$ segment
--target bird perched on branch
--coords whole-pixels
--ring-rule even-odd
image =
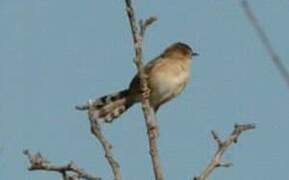
[[[157,57],[144,66],[144,71],[146,75],[147,79],[147,84],[150,91],[149,101],[151,106],[156,113],[160,106],[180,94],[188,82],[191,66],[193,56],[199,55],[191,49],[189,45],[181,42],[178,42],[173,44],[167,48]],[[79,105],[76,109],[81,110],[85,110],[92,109],[94,119],[101,120],[109,123],[111,122],[122,114],[133,105],[136,103],[141,102],[142,92],[139,75],[135,75],[130,84],[128,89],[123,90],[116,93],[104,96],[97,99],[91,103],[80,107]]]

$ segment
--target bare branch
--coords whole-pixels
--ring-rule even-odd
[[[208,178],[215,169],[219,167],[228,167],[232,166],[232,163],[228,162],[222,162],[222,159],[225,152],[233,143],[237,143],[237,141],[242,132],[249,130],[255,129],[255,125],[253,124],[248,124],[240,125],[236,124],[233,131],[229,137],[224,141],[223,142],[213,130],[212,132],[213,138],[216,142],[218,146],[218,148],[211,161],[207,167],[205,169],[200,176],[194,178],[194,180],[208,180]]]
[[[256,31],[258,36],[261,41],[274,64],[278,70],[280,74],[283,78],[289,89],[289,73],[286,67],[282,61],[280,57],[275,51],[269,38],[260,24],[254,13],[249,4],[248,1],[244,0],[241,0],[241,6],[244,12],[248,18],[251,24],[254,28]]]
[[[213,138],[217,143],[219,146],[222,146],[223,143],[215,131],[212,130],[211,133],[213,137]]]
[[[139,27],[140,25],[140,33],[143,38],[145,33],[145,32],[149,26],[153,24],[153,23],[157,21],[157,17],[153,16],[148,18],[143,22],[143,20],[140,20]]]
[[[158,128],[154,111],[151,107],[148,98],[150,94],[150,91],[147,84],[146,79],[146,75],[144,71],[144,66],[142,62],[143,56],[143,52],[142,50],[145,31],[151,24],[157,20],[156,17],[151,17],[144,21],[140,21],[138,25],[135,15],[131,0],[125,0],[127,13],[130,24],[135,52],[135,56],[134,61],[135,62],[140,79],[141,87],[143,93],[142,104],[142,108],[144,115],[146,124],[149,143],[151,159],[152,161],[155,178],[157,180],[163,180],[164,178],[161,167],[161,165],[157,146]]]
[[[109,142],[105,137],[102,132],[100,124],[99,125],[98,121],[93,118],[93,114],[94,110],[92,105],[89,105],[89,109],[88,114],[90,122],[91,130],[92,134],[98,139],[101,144],[103,148],[105,153],[105,157],[107,160],[110,166],[114,176],[114,180],[121,180],[121,175],[119,163],[115,159],[111,150],[112,149],[112,145]]]
[[[23,153],[28,157],[30,164],[30,168],[29,166],[28,170],[33,171],[37,170],[46,171],[52,171],[60,173],[62,175],[63,179],[64,180],[82,179],[89,180],[101,180],[101,178],[93,176],[89,174],[82,169],[78,167],[72,162],[71,162],[66,165],[61,166],[55,165],[54,165],[43,157],[40,153],[32,154],[27,150],[26,149]],[[66,174],[69,172],[73,173],[75,174],[70,176]]]

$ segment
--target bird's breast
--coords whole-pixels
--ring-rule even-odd
[[[182,62],[171,62],[173,63],[168,63],[164,64],[153,71],[150,75],[149,85],[151,90],[151,103],[154,105],[158,105],[163,103],[176,96],[181,93],[181,92],[184,88],[189,78],[190,65]]]

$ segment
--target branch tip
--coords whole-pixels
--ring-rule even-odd
[[[69,179],[76,179],[95,180],[101,180],[101,178],[93,176],[86,172],[82,169],[76,166],[72,161],[66,165],[61,166],[55,165],[51,163],[47,160],[39,153],[31,154],[29,150],[25,150],[24,149],[23,154],[27,156],[29,161],[30,165],[28,168],[28,170],[32,171],[36,170],[45,171],[52,171],[57,172],[61,174],[64,180]],[[66,172],[70,172],[74,174],[70,176],[67,175],[68,173]]]
[[[194,180],[207,180],[208,178],[216,168],[221,167],[225,167],[227,168],[232,166],[233,164],[230,162],[222,162],[222,159],[224,154],[232,144],[237,142],[238,138],[242,132],[249,130],[255,129],[256,128],[255,124],[235,124],[234,128],[232,132],[229,137],[225,140],[221,140],[215,131],[211,131],[211,133],[214,139],[218,144],[218,147],[216,152],[208,165],[203,171],[201,175],[197,177],[194,177]]]
[[[217,133],[213,130],[212,129],[211,133],[213,137],[213,138],[217,143],[220,148],[223,144],[223,143]]]

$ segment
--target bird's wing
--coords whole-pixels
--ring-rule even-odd
[[[150,73],[156,69],[161,65],[163,64],[162,62],[166,59],[161,56],[158,56],[158,57],[152,60],[145,65],[144,69],[145,73],[149,76]],[[139,91],[137,92],[141,92],[140,87],[140,79],[138,74],[136,74],[130,83],[129,88],[129,89],[133,90],[132,89]]]

